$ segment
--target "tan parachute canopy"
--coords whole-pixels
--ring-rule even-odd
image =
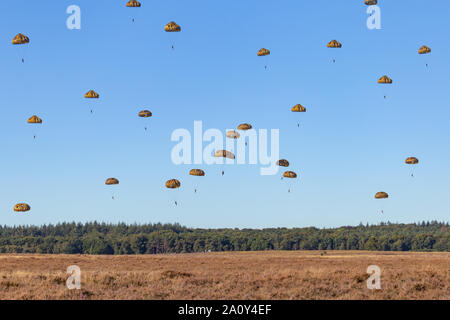
[[[191,170],[190,170],[189,174],[195,176],[205,176],[205,172],[201,169],[193,169]]]
[[[40,124],[42,123],[42,119],[41,119],[35,115],[34,115],[28,119],[27,122],[27,123],[34,124]]]
[[[152,116],[152,113],[148,110],[143,110],[139,112],[138,115],[140,117],[145,117],[143,118],[150,117]]]
[[[424,45],[424,46],[421,47],[418,51],[419,54],[427,54],[431,52],[431,49],[428,47]]]
[[[277,161],[277,165],[280,166],[285,167],[289,167],[289,163],[288,160],[284,159],[279,159],[281,160]]]
[[[237,128],[239,130],[248,130],[252,129],[252,126],[251,125],[247,123],[242,123],[244,124],[240,124]]]
[[[297,174],[295,172],[291,171],[286,171],[283,173],[283,177],[288,178],[297,178]]]
[[[415,157],[408,157],[405,161],[406,164],[418,164],[419,162],[419,160]]]
[[[385,192],[378,192],[375,194],[375,198],[378,199],[385,199],[389,197],[389,195]]]
[[[333,40],[331,41],[327,44],[328,49],[329,48],[340,48],[342,47],[341,43],[336,40]]]
[[[379,84],[392,84],[392,79],[391,79],[387,76],[385,75],[381,77],[378,81]]]
[[[180,181],[176,179],[171,179],[167,181],[166,182],[165,186],[168,188],[173,189],[179,188],[181,185]]]
[[[24,203],[19,203],[14,206],[14,211],[19,212],[25,212],[30,210],[31,208],[28,204]]]
[[[258,56],[263,56],[270,55],[270,50],[263,48],[261,48],[257,53]]]
[[[369,6],[374,5],[378,4],[377,3],[377,0],[365,0],[364,3]]]
[[[169,22],[165,27],[164,30],[167,32],[179,32],[181,31],[181,27],[177,24],[174,22],[173,21]]]
[[[119,180],[115,178],[108,178],[105,182],[106,185],[115,185],[119,184]]]
[[[235,159],[235,155],[231,152],[224,150],[217,150],[214,155],[214,157],[220,157],[232,159]]]
[[[19,32],[12,40],[12,44],[15,45],[24,44],[29,43],[29,38],[26,36],[20,33]]]
[[[99,94],[94,91],[95,90],[91,90],[87,92],[84,96],[86,98],[97,99],[99,98]]]
[[[237,131],[231,130],[226,133],[226,137],[233,139],[237,139],[241,136],[240,135]]]
[[[306,108],[300,104],[298,104],[293,107],[291,109],[292,112],[306,112]]]
[[[126,7],[141,7],[141,5],[138,1],[134,0],[131,0],[126,3]]]

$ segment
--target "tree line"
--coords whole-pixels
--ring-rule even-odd
[[[207,229],[189,228],[176,224],[110,224],[94,222],[86,223],[62,223],[54,225],[30,226],[0,226],[0,253],[84,254],[147,254],[170,253],[186,253],[212,251],[249,251],[272,250],[368,250],[391,251],[450,251],[450,229],[448,223],[434,221],[409,224],[382,223],[378,225],[347,226],[336,228],[321,229],[313,227],[303,228],[232,229]]]

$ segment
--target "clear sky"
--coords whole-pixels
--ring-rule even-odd
[[[450,171],[449,85],[450,55],[448,1],[379,1],[382,30],[370,30],[366,27],[367,9],[362,0],[219,1],[203,0],[141,1],[142,8],[125,8],[125,0],[34,0],[0,1],[0,103],[2,119],[0,127],[0,224],[39,224],[72,221],[176,222],[193,227],[214,228],[229,227],[248,228],[313,226],[326,227],[386,221],[407,223],[425,220],[449,221]],[[188,176],[189,169],[199,166],[173,165],[169,154],[175,143],[170,141],[171,132],[179,127],[193,131],[194,120],[202,120],[204,128],[230,129],[246,121],[255,128],[280,129],[280,156],[289,160],[299,177],[289,185],[279,176],[261,176],[257,165],[225,166],[225,176],[220,176],[221,166],[200,166],[207,172],[204,178]],[[81,30],[68,30],[66,8],[73,3],[81,8]],[[10,41],[19,31],[30,37],[30,45],[13,46]],[[181,34],[165,33],[162,27],[172,20],[182,26]],[[13,205],[19,202],[29,203],[33,209],[25,214],[13,213]],[[417,156],[421,162],[414,169],[415,178],[404,161],[407,156]],[[167,190],[163,184],[169,178],[178,178],[183,185],[177,190]],[[82,96],[92,88],[100,94],[100,99],[91,103]],[[45,121],[39,128],[25,122],[35,113]],[[377,79],[386,73],[394,82],[389,86],[377,85]],[[154,114],[150,119],[137,118],[137,112],[147,108]],[[289,110],[298,102],[307,108],[307,113],[293,113]],[[343,49],[327,49],[326,44],[333,39],[340,41]],[[386,200],[374,200],[376,191],[387,191],[391,197]],[[271,50],[271,56],[261,58],[255,54],[262,46]],[[430,55],[418,55],[417,50],[424,44],[432,48]],[[107,177],[120,179],[119,186],[104,186]],[[199,187],[194,195],[194,183]]]

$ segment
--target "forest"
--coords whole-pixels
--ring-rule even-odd
[[[321,229],[313,227],[301,228],[233,229],[208,229],[190,228],[175,224],[127,224],[123,223],[111,224],[94,222],[86,223],[62,223],[54,225],[30,226],[0,226],[0,253],[82,254],[106,254],[111,255],[140,254],[181,253],[224,251],[301,250],[355,250],[390,251],[450,251],[450,229],[448,223],[434,221],[422,223],[400,224],[387,222],[376,225],[363,225]]]

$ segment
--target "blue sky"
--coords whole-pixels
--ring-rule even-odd
[[[140,9],[125,8],[125,1],[112,0],[30,1],[0,2],[0,104],[2,115],[0,130],[0,200],[1,224],[38,224],[74,221],[176,222],[193,227],[327,227],[386,221],[405,223],[426,220],[449,221],[450,168],[448,86],[450,46],[449,39],[448,1],[380,1],[382,30],[369,30],[366,26],[367,12],[362,0],[340,1],[229,1],[143,1]],[[202,120],[204,128],[230,129],[246,121],[258,129],[280,129],[280,152],[299,176],[289,194],[287,183],[278,176],[260,176],[258,166],[225,166],[225,177],[220,176],[221,166],[203,166],[207,176],[197,179],[188,175],[191,166],[171,164],[170,152],[175,143],[170,141],[171,132],[179,127],[193,130],[194,120]],[[81,8],[81,30],[68,30],[66,8],[73,3]],[[29,35],[31,44],[21,47],[11,45],[11,38],[19,32]],[[27,214],[15,214],[12,209],[16,202],[28,202],[33,209]],[[415,178],[410,177],[411,168],[403,163],[407,156],[417,156],[421,163],[414,168]],[[181,26],[182,33],[172,34],[163,31],[164,25],[173,20]],[[165,189],[164,182],[177,177],[183,185],[177,191]],[[35,113],[43,119],[43,125],[35,129],[25,121]],[[91,103],[82,97],[91,88],[100,93],[100,99]],[[376,80],[386,73],[395,81],[391,86],[379,86]],[[306,114],[293,114],[289,109],[298,102],[307,108]],[[326,43],[333,39],[339,40],[344,48],[336,50],[326,48]],[[120,185],[108,188],[103,182],[109,177],[119,178]],[[136,115],[142,109],[152,110],[153,118],[141,119]],[[377,201],[373,195],[378,191],[390,193],[389,200]],[[260,59],[255,53],[262,47],[270,49],[271,55]],[[417,51],[424,44],[432,48],[430,55],[418,55]],[[197,182],[199,194],[192,192]]]

